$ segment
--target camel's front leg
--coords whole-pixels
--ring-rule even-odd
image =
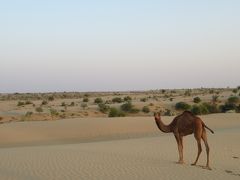
[[[178,163],[181,164],[183,164],[184,163],[183,158],[183,144],[182,137],[178,135],[175,135],[176,140],[177,142],[179,155],[179,159]]]

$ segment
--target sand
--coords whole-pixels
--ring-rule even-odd
[[[194,179],[198,180],[203,179],[219,180],[224,179],[240,179],[240,114],[211,114],[213,115],[201,116],[205,123],[215,131],[215,134],[208,133],[208,139],[211,149],[210,156],[212,171],[201,168],[201,165],[205,165],[206,159],[206,154],[203,150],[198,163],[200,166],[193,167],[189,164],[194,161],[197,151],[197,146],[193,136],[188,136],[184,138],[184,157],[186,164],[182,165],[175,164],[178,158],[176,142],[172,134],[165,134],[159,131],[155,126],[153,118],[144,117],[108,118],[70,119],[56,121],[26,122],[3,124],[0,127],[0,179],[7,180],[26,180],[31,179],[35,180],[88,179],[163,179]],[[162,117],[163,121],[167,123],[174,117]]]

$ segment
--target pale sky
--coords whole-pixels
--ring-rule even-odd
[[[43,0],[39,1],[27,0],[9,0],[0,2],[0,92],[44,92],[67,91],[109,91],[142,90],[169,88],[230,87],[240,86],[240,0],[203,0],[199,1],[187,0],[171,0],[167,1],[155,0],[123,0],[119,1],[109,0]]]

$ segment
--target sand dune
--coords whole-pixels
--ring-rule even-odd
[[[204,121],[215,131],[214,135],[208,133],[209,142],[211,149],[211,161],[212,171],[203,169],[199,166],[195,167],[189,165],[195,159],[197,148],[196,143],[193,136],[189,136],[184,139],[184,152],[186,165],[179,165],[175,163],[178,157],[176,144],[175,140],[171,134],[163,134],[157,130],[152,118],[133,118],[69,120],[50,122],[18,123],[1,125],[0,132],[1,141],[0,156],[0,179],[18,180],[35,179],[44,180],[49,179],[53,180],[70,179],[160,179],[209,179],[213,180],[228,179],[240,179],[240,145],[239,141],[240,135],[240,114],[217,114],[213,115],[203,116]],[[199,165],[205,165],[206,159],[205,151],[203,151],[199,161]],[[163,121],[168,122],[173,118],[167,117],[163,117]],[[100,141],[94,142],[98,136],[105,138]],[[30,146],[35,145],[34,141],[38,141],[42,144],[38,146]],[[75,144],[70,144],[73,138],[75,138]],[[10,134],[12,134],[8,141],[3,139],[8,139]],[[98,125],[97,121],[101,121]]]

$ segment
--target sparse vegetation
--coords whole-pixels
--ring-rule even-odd
[[[48,101],[54,101],[54,96],[49,96],[48,99]]]
[[[43,112],[43,111],[42,107],[37,107],[36,106],[35,111],[39,113]]]
[[[18,106],[24,106],[26,104],[24,102],[20,101],[19,101],[17,105]]]
[[[142,112],[147,113],[151,112],[150,111],[149,107],[147,106],[145,106],[142,108]]]
[[[101,103],[99,105],[98,103],[99,110],[103,113],[107,113],[109,111],[110,107],[108,105]]]
[[[112,99],[112,102],[115,103],[122,103],[123,102],[122,98],[118,97],[116,97]]]
[[[190,110],[191,107],[192,106],[184,102],[178,102],[177,104],[176,102],[175,109],[178,110]]]
[[[86,103],[81,103],[81,106],[84,110],[87,106],[88,107]]]

